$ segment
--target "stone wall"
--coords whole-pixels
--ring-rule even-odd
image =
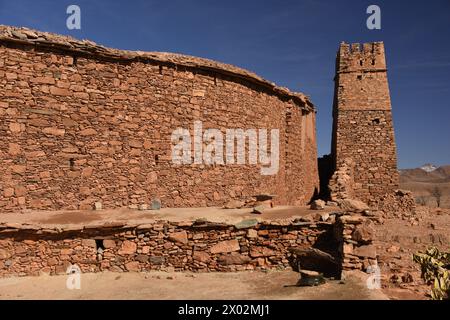
[[[354,182],[354,161],[350,158],[351,159],[346,159],[342,162],[340,167],[336,169],[336,170],[329,181],[330,197],[332,201],[336,201],[342,199],[352,199],[355,197]]]
[[[342,42],[337,56],[335,86],[335,97],[333,114],[334,122],[332,151],[336,170],[340,168],[346,159],[352,159],[354,163],[353,177],[354,183],[355,197],[371,204],[377,202],[381,197],[397,188],[399,183],[399,177],[397,167],[396,149],[386,66],[383,42],[364,44],[362,50],[359,44],[348,45]]]
[[[257,194],[276,194],[275,202],[279,204],[307,204],[318,187],[317,158],[314,107],[304,95],[292,93],[276,86],[244,70],[203,59],[170,54],[131,52],[109,49],[84,41],[34,31],[1,27],[0,32],[0,164],[2,175],[0,182],[0,211],[11,211],[23,209],[89,209],[96,202],[101,202],[104,208],[116,208],[150,203],[153,198],[160,198],[164,207],[191,207],[220,206],[232,199],[241,199]],[[171,133],[179,127],[189,129],[192,136],[194,121],[202,121],[204,130],[210,128],[219,129],[224,133],[228,129],[280,129],[280,148],[279,171],[275,176],[261,176],[260,165],[174,165],[171,160],[172,146]]]
[[[331,222],[312,221],[306,222],[299,220],[287,221],[259,222],[255,220],[246,220],[234,225],[229,225],[198,220],[193,222],[179,222],[159,221],[149,224],[133,226],[124,226],[114,225],[101,227],[56,229],[40,228],[36,226],[11,224],[0,225],[0,276],[19,276],[47,274],[65,274],[68,267],[75,264],[84,272],[112,271],[117,272],[132,272],[156,270],[169,271],[190,271],[195,272],[261,270],[289,268],[289,249],[295,247],[306,247],[315,246],[321,248],[332,245],[333,226]],[[337,252],[337,247],[327,247],[330,251]]]
[[[341,240],[339,251],[339,255],[342,260],[342,270],[361,270],[366,271],[371,266],[377,266],[377,253],[375,245],[373,243],[375,236],[374,222],[369,217],[365,217],[362,213],[348,212],[337,217],[335,226],[336,238]]]

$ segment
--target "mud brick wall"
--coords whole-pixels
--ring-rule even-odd
[[[0,277],[48,274],[65,274],[68,267],[75,264],[84,272],[112,271],[117,272],[137,272],[154,270],[203,272],[281,269],[290,268],[288,248],[302,246],[309,247],[313,245],[330,245],[329,237],[333,236],[333,224],[320,222],[308,223],[260,223],[249,220],[236,225],[214,224],[204,222],[186,223],[179,223],[163,221],[133,227],[111,228],[99,228],[75,230],[58,230],[42,229],[23,226],[18,228],[11,226],[2,230],[0,234]]]
[[[354,161],[353,174],[355,197],[369,203],[374,203],[387,193],[392,191],[398,187],[399,181],[394,133],[385,57],[383,42],[365,43],[361,49],[359,44],[341,44],[336,61],[335,96],[333,115],[334,120],[333,137],[333,154],[336,170],[340,168],[348,158]]]
[[[249,73],[233,67],[191,57],[179,56],[167,58],[165,54],[148,54],[123,52],[69,39],[29,31],[17,30],[13,35],[3,27],[0,31],[0,145],[0,211],[12,211],[22,209],[91,209],[95,202],[101,202],[104,208],[115,208],[150,203],[153,198],[160,198],[164,207],[191,207],[220,206],[232,199],[238,200],[260,193],[275,194],[277,204],[307,204],[318,185],[314,108],[303,96],[291,94]],[[189,129],[193,135],[194,121],[203,121],[203,130],[210,128],[220,129],[224,134],[227,128],[280,130],[280,157],[278,174],[271,176],[261,176],[260,165],[174,165],[171,160],[172,149],[171,134],[179,127]]]

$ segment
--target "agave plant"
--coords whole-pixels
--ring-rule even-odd
[[[413,255],[413,261],[420,264],[421,268],[421,275],[427,284],[433,284],[433,287],[431,291],[431,297],[435,300],[450,300],[450,252],[441,252],[435,247],[429,247],[424,254],[420,252]]]

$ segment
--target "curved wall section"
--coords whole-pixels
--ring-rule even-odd
[[[40,44],[1,37],[0,42],[0,164],[2,174],[0,181],[0,212],[27,209],[47,210],[92,208],[94,202],[101,202],[104,208],[116,208],[133,205],[149,204],[153,198],[160,198],[164,207],[191,207],[220,206],[232,199],[242,199],[257,194],[275,194],[277,204],[307,204],[318,185],[314,108],[305,96],[286,93],[285,89],[278,89],[249,76],[218,67],[212,68],[155,59],[126,59],[64,48]],[[193,141],[195,122],[201,122],[203,132],[207,129],[218,129],[226,140],[227,129],[279,129],[279,168],[275,175],[261,175],[261,163],[252,164],[246,159],[246,164],[175,164],[172,160],[172,134],[178,127],[188,130]]]

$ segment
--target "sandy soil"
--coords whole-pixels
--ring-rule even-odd
[[[358,272],[353,272],[349,274],[343,284],[336,280],[331,280],[322,286],[314,287],[298,287],[294,286],[299,277],[298,273],[291,271],[274,271],[272,272],[209,273],[200,274],[155,272],[145,273],[109,273],[81,274],[81,290],[69,290],[66,286],[67,276],[49,276],[0,279],[0,299],[126,299],[183,300],[197,299],[202,300],[228,300],[233,299],[252,300],[281,299],[285,300],[324,299],[352,300],[361,299],[387,299],[386,295],[378,290],[369,290],[366,286],[366,276]]]
[[[375,243],[377,247],[378,259],[381,270],[381,274],[383,282],[384,292],[394,299],[429,299],[430,286],[425,284],[421,277],[420,266],[413,261],[413,254],[420,251],[423,252],[429,247],[434,246],[443,251],[448,251],[450,247],[450,210],[422,207],[417,207],[417,217],[411,220],[393,219],[386,220],[383,225],[377,225],[377,240]]]

